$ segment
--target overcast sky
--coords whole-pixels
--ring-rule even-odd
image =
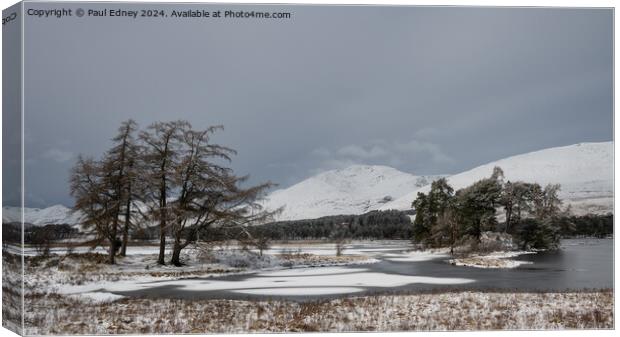
[[[320,171],[358,163],[387,165],[414,174],[450,174],[515,154],[580,142],[612,140],[612,9],[520,9],[397,7],[270,6],[268,10],[292,12],[290,20],[224,19],[119,19],[105,18],[27,19],[25,37],[25,90],[26,206],[37,207],[72,203],[68,193],[68,173],[78,154],[99,156],[110,144],[110,139],[121,121],[132,117],[143,127],[155,121],[187,119],[197,128],[223,123],[226,130],[216,135],[213,141],[239,150],[232,167],[240,174],[251,174],[253,182],[270,180],[286,187]],[[52,8],[50,4],[27,3],[27,7]],[[227,6],[209,6],[209,10],[232,8]],[[262,9],[254,4],[242,9]],[[192,7],[177,4],[177,10]]]

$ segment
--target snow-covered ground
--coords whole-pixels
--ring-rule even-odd
[[[157,246],[130,247],[128,256],[117,260],[117,265],[113,266],[92,262],[92,252],[65,256],[59,256],[47,263],[48,267],[38,265],[26,273],[26,283],[31,289],[41,288],[63,295],[82,296],[100,301],[118,299],[118,293],[145,290],[155,287],[169,286],[181,291],[216,292],[226,292],[242,294],[275,295],[320,295],[356,293],[370,288],[387,290],[391,288],[420,283],[440,285],[466,285],[474,281],[467,278],[432,277],[424,275],[405,275],[372,271],[363,265],[383,260],[398,262],[419,262],[433,260],[443,260],[459,266],[494,268],[514,268],[522,263],[510,258],[529,252],[498,252],[482,255],[474,255],[451,260],[447,249],[440,249],[421,251],[411,251],[409,244],[403,241],[385,242],[354,242],[338,257],[333,243],[313,243],[281,244],[265,251],[261,257],[256,250],[245,251],[234,245],[228,245],[217,248],[194,247],[186,249],[183,260],[187,265],[182,268],[171,266],[161,266],[157,264]],[[211,278],[230,274],[248,274],[244,279],[231,281]],[[98,259],[105,262],[105,255],[98,255]],[[344,265],[358,265],[353,267],[342,268]]]
[[[380,261],[407,262],[413,263],[432,260],[445,261],[457,266],[488,268],[514,268],[525,263],[511,258],[531,252],[497,252],[464,256],[452,259],[447,248],[421,251],[413,251],[408,241],[353,241],[346,246],[341,256],[337,256],[335,243],[302,242],[279,244],[265,250],[261,256],[257,250],[244,250],[234,244],[188,247],[182,256],[185,267],[163,266],[156,264],[158,246],[129,247],[127,257],[118,257],[116,266],[105,265],[106,253],[101,247],[91,251],[85,247],[78,247],[68,255],[61,254],[60,248],[52,252],[58,254],[25,270],[27,288],[39,289],[65,295],[80,296],[101,300],[118,298],[117,293],[144,290],[154,287],[169,286],[177,289],[205,292],[225,292],[245,294],[294,295],[320,295],[356,293],[370,288],[385,289],[420,283],[442,285],[465,285],[474,281],[466,278],[431,277],[427,275],[403,275],[373,271],[363,265]],[[233,274],[248,274],[243,280],[230,281],[210,278]],[[27,255],[37,261],[35,250],[26,249]],[[356,268],[342,266],[358,265]]]
[[[550,293],[454,292],[423,294],[357,297],[314,302],[214,300],[148,299],[120,299],[111,303],[77,299],[55,295],[48,295],[26,298],[27,306],[37,308],[26,312],[26,335],[119,334],[176,334],[233,333],[388,331],[505,330],[614,329],[614,305],[613,290],[598,291]]]
[[[370,271],[363,264],[379,262],[378,257],[402,261],[418,261],[443,257],[443,252],[406,252],[409,243],[401,241],[387,242],[353,242],[343,252],[342,256],[336,256],[335,244],[288,244],[272,247],[261,255],[255,250],[245,251],[234,245],[229,245],[216,248],[195,247],[186,249],[182,259],[187,265],[182,268],[171,266],[161,266],[157,264],[157,246],[129,247],[127,257],[119,257],[115,266],[104,264],[106,257],[103,251],[90,252],[75,250],[69,255],[59,255],[44,259],[26,270],[26,286],[31,289],[42,289],[63,295],[82,296],[100,301],[107,299],[113,300],[119,298],[114,293],[147,289],[151,287],[173,286],[180,290],[229,292],[247,294],[298,295],[341,294],[358,292],[370,287],[387,289],[415,283],[454,285],[471,283],[469,279],[388,274]],[[207,282],[203,279],[230,274],[248,274],[247,279],[233,281],[211,279]],[[358,265],[357,268],[341,268],[345,265]],[[35,262],[40,259],[31,255]]]
[[[599,143],[583,143],[567,146],[551,148],[514,156],[486,164],[458,174],[452,175],[447,178],[450,185],[456,190],[466,187],[479,180],[491,176],[494,167],[498,166],[503,169],[506,181],[516,181],[535,182],[542,185],[551,184],[561,184],[560,197],[567,205],[571,205],[573,213],[579,215],[590,213],[604,214],[613,211],[613,142],[603,142]],[[427,185],[418,189],[413,189],[402,197],[379,207],[383,210],[393,209],[404,210],[410,209],[412,201],[415,200],[418,192],[428,193],[431,187]]]
[[[58,289],[58,293],[68,295],[76,295],[96,293],[101,294],[106,292],[112,294],[116,292],[129,292],[152,287],[158,287],[173,286],[177,289],[201,292],[212,291],[226,291],[235,293],[252,294],[287,295],[317,295],[359,292],[365,287],[375,287],[388,289],[414,283],[437,284],[449,285],[470,283],[474,280],[455,278],[434,277],[399,275],[388,275],[383,273],[371,272],[363,268],[322,267],[317,269],[298,268],[282,271],[267,271],[256,274],[242,280],[230,281],[222,281],[215,279],[207,281],[200,279],[183,279],[157,282],[153,283],[141,278],[108,282],[99,282],[91,284],[62,286]]]
[[[449,249],[432,249],[434,250],[417,251],[413,251],[405,253],[397,254],[388,254],[384,255],[385,259],[390,261],[401,262],[415,262],[426,261],[441,258],[449,258]]]
[[[362,265],[379,261],[368,256],[351,254],[342,256],[326,255],[315,255],[297,252],[293,253],[265,252],[262,256],[257,252],[240,249],[236,246],[229,247],[207,248],[201,247],[187,248],[180,259],[186,264],[182,267],[157,264],[157,247],[148,246],[137,249],[131,246],[126,257],[117,257],[115,266],[106,264],[107,255],[96,252],[73,252],[67,255],[53,255],[48,258],[33,256],[28,257],[25,275],[26,288],[40,291],[90,296],[95,292],[98,298],[104,298],[103,293],[110,294],[115,291],[139,289],[146,284],[154,285],[169,282],[184,285],[185,280],[191,278],[211,278],[225,275],[254,273],[261,271],[280,270],[284,269],[352,265]],[[82,289],[82,291],[67,291],[67,289]],[[72,288],[76,286],[83,286],[83,288]]]
[[[364,242],[352,241],[342,256],[337,256],[333,243],[301,242],[281,243],[260,255],[255,251],[244,251],[234,244],[191,248],[182,258],[188,264],[182,268],[156,265],[157,247],[130,247],[129,256],[118,259],[118,266],[105,265],[105,255],[90,253],[58,255],[47,258],[27,256],[25,284],[26,293],[28,330],[30,334],[117,333],[151,333],[279,331],[319,331],[465,329],[596,327],[608,327],[614,322],[609,313],[614,300],[609,291],[521,294],[474,292],[469,291],[410,295],[404,290],[397,296],[359,296],[369,288],[388,291],[394,288],[418,283],[439,285],[439,288],[460,285],[466,288],[474,282],[466,276],[453,277],[389,272],[368,264],[383,260],[405,265],[432,260],[446,261],[450,258],[447,249],[411,251],[406,241]],[[350,295],[345,298],[318,302],[206,300],[143,299],[139,292],[153,289],[175,289],[200,294],[208,292],[235,295],[289,296]],[[524,252],[497,252],[480,257],[492,260],[508,260]],[[7,263],[8,253],[3,266],[5,276],[18,276],[19,264]],[[537,303],[544,303],[544,309],[533,307]],[[237,275],[228,279],[217,276]],[[126,293],[136,291],[138,297]],[[8,283],[22,281],[5,279]],[[452,316],[443,316],[448,310]]]
[[[512,259],[515,257],[526,254],[535,254],[535,252],[529,251],[512,251],[510,252],[493,252],[485,254],[475,254],[470,256],[451,259],[447,260],[447,262],[456,266],[460,266],[480,268],[515,268],[523,265],[532,264],[532,262]]]

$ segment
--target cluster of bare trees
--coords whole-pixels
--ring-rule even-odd
[[[135,121],[129,120],[122,123],[113,141],[113,146],[99,160],[80,157],[71,173],[71,193],[75,200],[74,210],[84,214],[84,226],[94,230],[100,243],[108,242],[109,250],[109,263],[114,264],[116,254],[126,255],[129,230],[145,224],[159,224],[159,247],[158,264],[165,264],[165,253],[167,236],[173,240],[170,264],[181,265],[180,254],[183,249],[197,240],[197,232],[209,226],[244,226],[269,220],[274,213],[263,210],[258,202],[268,188],[274,186],[270,182],[250,187],[242,187],[248,176],[236,176],[232,169],[226,166],[236,152],[232,149],[212,143],[211,136],[217,131],[222,130],[223,126],[214,126],[201,130],[194,130],[188,121],[156,122],[140,132]]]

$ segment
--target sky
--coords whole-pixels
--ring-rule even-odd
[[[25,27],[25,206],[42,207],[58,204],[71,205],[67,180],[78,153],[98,157],[107,149],[120,122],[131,117],[144,127],[156,121],[186,119],[196,128],[222,124],[226,129],[214,136],[213,141],[239,151],[230,166],[239,174],[250,174],[252,184],[269,180],[284,188],[322,171],[357,164],[387,165],[412,174],[452,174],[516,154],[582,142],[609,141],[613,139],[613,35],[613,12],[609,9],[435,7],[315,6],[249,6],[211,5],[207,10],[230,9],[281,11],[293,13],[289,20],[231,19],[36,18],[27,16]],[[163,9],[188,9],[200,6],[177,4]],[[52,4],[29,4],[33,8],[54,8]],[[93,4],[84,7],[101,9],[106,4]]]

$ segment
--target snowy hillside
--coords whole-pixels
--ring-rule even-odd
[[[24,208],[24,222],[39,226],[43,226],[47,224],[62,224],[77,225],[80,221],[80,215],[77,213],[72,213],[70,208],[60,205],[56,205],[44,209],[34,208]],[[21,220],[20,208],[16,207],[2,207],[2,217],[3,223],[10,222],[20,222]]]
[[[448,177],[448,181],[456,190],[467,186],[479,180],[490,176],[494,167],[498,166],[502,168],[505,174],[505,180],[516,181],[536,182],[542,185],[553,183],[561,184],[560,196],[566,205],[570,203],[574,214],[597,213],[605,213],[613,211],[613,142],[603,142],[601,143],[582,143],[568,146],[551,148],[510,157],[483,165],[468,171]],[[409,209],[418,192],[428,192],[431,186],[426,186],[418,190],[414,189],[402,197],[382,206],[382,210],[393,209],[405,210]]]
[[[307,179],[288,188],[275,191],[268,196],[264,206],[271,211],[284,206],[284,210],[276,220],[287,220],[308,219],[331,215],[350,214],[359,214],[377,209],[385,203],[398,198],[408,192],[428,184],[440,176],[417,176],[402,172],[390,167],[382,166],[355,165],[344,169],[327,171]]]
[[[270,194],[263,204],[269,211],[281,207],[285,208],[276,220],[291,220],[316,218],[324,216],[346,214],[360,214],[377,209],[384,210],[392,209],[405,210],[409,209],[418,192],[428,192],[430,182],[442,176],[416,176],[385,166],[355,165],[344,169],[327,171],[307,179],[286,189],[277,190]],[[560,196],[566,204],[570,204],[574,214],[597,213],[605,213],[613,211],[613,142],[586,143],[546,149],[507,158],[486,164],[465,172],[447,177],[450,183],[456,190],[465,187],[479,180],[490,176],[494,167],[499,166],[504,170],[506,180],[534,182],[544,185],[551,183],[560,183],[562,188]],[[43,209],[33,208],[25,208],[25,222],[40,226],[47,224],[67,224],[74,225],[80,222],[80,215],[72,213],[70,209],[60,204]],[[20,209],[13,207],[3,207],[3,222],[20,222]]]

